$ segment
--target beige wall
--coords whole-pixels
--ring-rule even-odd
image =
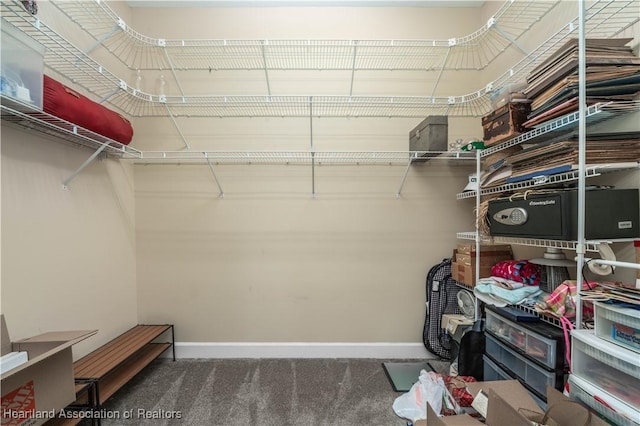
[[[70,192],[60,189],[60,181],[71,174],[91,153],[2,126],[2,308],[14,339],[49,329],[98,328],[102,332],[79,347],[76,355],[98,345],[137,322],[175,322],[178,341],[213,342],[419,342],[424,316],[424,279],[428,268],[450,254],[457,241],[454,233],[473,229],[473,200],[454,200],[475,164],[419,163],[411,167],[400,198],[395,198],[405,170],[403,166],[318,166],[315,171],[316,198],[311,197],[311,170],[309,166],[259,165],[215,166],[226,196],[222,199],[207,165],[138,165],[110,160],[93,163],[72,182]],[[496,3],[487,4],[486,9],[374,8],[277,8],[127,9],[121,1],[112,4],[135,29],[150,36],[197,38],[324,38],[328,39],[441,38],[467,34],[481,26]],[[305,150],[310,148],[309,119],[289,118],[222,119],[178,117],[177,123],[194,150]],[[420,119],[321,119],[313,120],[313,139],[316,150],[408,150],[408,133]],[[354,95],[431,95],[437,76],[433,73],[358,73],[355,78]],[[187,94],[266,94],[265,77],[259,73],[197,73],[178,73]],[[272,94],[346,94],[349,88],[346,73],[272,72]],[[169,119],[135,119],[134,147],[144,150],[175,150],[185,146]],[[436,95],[463,94],[478,89],[502,70],[498,65],[481,72],[461,72],[438,83]],[[479,118],[449,118],[449,140],[481,137]],[[114,72],[133,75],[98,49],[94,54],[105,61]],[[42,10],[64,31],[64,21],[43,3]],[[91,45],[91,41],[74,33],[79,48]],[[510,50],[500,59],[506,63],[519,55]],[[170,81],[168,93],[177,93],[177,84]],[[151,85],[156,75],[145,75],[145,83]],[[549,18],[564,23],[563,15],[557,14]]]
[[[3,123],[1,137],[2,190],[1,311],[5,316],[12,339],[16,340],[51,330],[98,329],[99,333],[74,347],[74,356],[79,357],[124,331],[137,323],[134,188],[132,164],[113,160],[95,161],[72,180],[69,190],[62,190],[62,181],[71,175],[93,152],[43,137],[40,133],[26,132]],[[45,23],[67,37],[80,49],[86,49],[94,42],[77,30],[48,2],[40,2],[38,15]],[[114,73],[118,68],[117,63],[106,61],[107,57],[98,53],[105,66],[113,65]],[[64,82],[64,77],[45,69],[46,73]],[[127,20],[128,8],[118,8],[118,12]]]
[[[316,199],[312,198],[311,166],[249,165],[217,166],[216,172],[226,195],[222,200],[207,165],[139,165],[135,166],[139,314],[141,322],[174,321],[179,341],[194,342],[420,342],[425,312],[425,276],[430,266],[449,256],[456,242],[455,232],[473,229],[472,201],[457,202],[454,195],[463,188],[475,163],[464,167],[440,163],[415,165],[410,170],[400,198],[395,199],[406,166],[320,166],[315,169]],[[268,39],[272,38],[365,39],[445,37],[468,34],[480,25],[475,9],[448,10],[424,8],[263,8],[259,9],[205,8],[194,10],[173,9],[133,11],[133,26],[143,33],[160,37]],[[202,119],[181,117],[176,120],[193,150],[308,150],[311,144],[309,118]],[[355,118],[313,119],[313,142],[315,150],[409,150],[408,133],[421,119]],[[232,94],[266,94],[266,83],[262,72],[184,72],[178,74],[185,93]],[[430,95],[438,73],[356,72],[354,86],[355,95]],[[349,94],[350,72],[274,72],[270,73],[271,94]],[[171,122],[165,119],[136,119],[136,146],[142,150],[180,149],[184,146]],[[479,119],[450,118],[450,139],[480,137]],[[477,89],[470,73],[460,73],[461,79],[440,82],[436,93],[464,93]],[[175,82],[169,82],[169,92],[178,90]]]
[[[454,195],[466,179],[465,169],[437,166],[416,166],[409,175],[400,200],[395,197],[403,172],[402,167],[380,166],[321,166],[316,171],[317,199],[311,197],[310,168],[301,166],[226,166],[218,168],[217,173],[225,190],[224,200],[219,198],[211,175],[205,166],[136,166],[136,194],[139,310],[141,321],[174,321],[180,341],[223,341],[404,342],[418,342],[424,315],[424,280],[428,267],[449,256],[455,242],[455,231],[471,227],[471,205],[456,202]]]
[[[3,124],[2,129],[2,286],[1,311],[5,316],[11,337],[15,340],[52,330],[98,329],[100,333],[75,347],[74,355],[79,356],[137,323],[136,276],[132,165],[110,160],[96,161],[70,182],[69,190],[62,189],[62,181],[72,174],[90,155],[89,151],[67,146]]]
[[[316,174],[317,199],[311,199],[310,167],[297,166],[218,166],[217,173],[226,195],[222,200],[207,166],[135,166],[140,316],[143,321],[158,321],[168,317],[177,324],[179,340],[213,342],[311,341],[316,342],[418,342],[424,314],[424,276],[428,267],[450,254],[457,231],[472,229],[472,201],[456,202],[454,196],[465,183],[470,168],[428,164],[412,168],[400,199],[393,198],[404,168],[387,166],[321,167]],[[483,10],[474,9],[288,8],[239,9],[227,8],[132,10],[135,29],[156,37],[268,39],[323,38],[333,39],[442,38],[466,34],[480,27],[501,2],[489,2]],[[178,118],[178,123],[193,149],[309,149],[309,123],[307,119],[216,119]],[[313,146],[319,150],[407,150],[407,132],[417,124],[418,119],[322,119],[313,120]],[[178,73],[185,93],[232,94],[266,94],[267,86],[261,72],[214,72]],[[431,95],[438,73],[389,73],[355,72],[354,95]],[[349,89],[347,72],[270,72],[271,94],[346,94]],[[464,94],[477,90],[523,57],[520,51],[511,47],[493,64],[483,71],[448,74],[436,87],[435,95]],[[140,131],[135,144],[141,149],[179,149],[184,146],[171,122],[161,119],[142,119],[135,122]],[[562,4],[545,18],[545,24],[517,40],[524,49],[533,49],[576,15],[575,8]],[[450,118],[450,141],[480,136],[479,118]],[[516,256],[540,256],[542,249],[516,247]],[[168,92],[177,93],[177,84],[170,82]]]

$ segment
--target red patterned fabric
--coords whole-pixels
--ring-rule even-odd
[[[460,407],[470,407],[472,402],[474,398],[466,389],[466,382],[476,382],[477,380],[472,376],[443,376],[443,380],[448,390]]]
[[[494,265],[491,270],[491,275],[497,277],[508,279],[528,285],[539,285],[542,270],[540,265],[534,264],[526,260],[505,260]]]

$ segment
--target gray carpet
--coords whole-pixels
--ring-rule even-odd
[[[120,415],[121,419],[103,419],[101,425],[183,425],[266,426],[309,425],[337,426],[342,425],[406,425],[406,421],[396,416],[392,408],[393,401],[401,393],[394,392],[381,364],[388,360],[359,359],[223,359],[215,360],[185,359],[174,361],[161,359],[155,361],[138,375],[102,406],[103,410]],[[436,371],[448,373],[448,363],[438,361],[429,361]],[[131,409],[133,416],[129,419],[123,418]],[[181,418],[170,418],[173,412],[178,412]],[[143,418],[146,416],[162,416],[163,418]]]

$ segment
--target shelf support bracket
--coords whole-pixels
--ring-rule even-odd
[[[311,95],[309,98],[309,110],[310,140],[310,144],[311,166],[311,172],[312,194],[312,198],[316,199],[315,182],[315,155],[313,139],[313,101]]]
[[[62,188],[68,191],[68,184],[83,170],[92,162],[93,162],[98,155],[107,147],[108,143],[103,143],[84,163],[73,173],[62,182]]]
[[[87,55],[99,46],[106,40],[109,38],[119,30],[123,27],[116,25],[107,33],[102,36],[92,45],[85,51],[83,52]]]
[[[185,144],[187,150],[191,150],[190,146],[187,141],[178,124],[166,103],[165,102],[165,107],[169,116],[182,139],[184,144]]]
[[[353,96],[353,90],[355,74],[355,70],[357,53],[357,41],[354,41],[353,52],[352,65],[351,76],[350,87],[349,96]]]
[[[166,49],[163,49],[166,60],[169,65],[170,68],[174,79],[177,85],[181,95],[184,99],[184,92],[176,73],[174,65],[169,55],[168,54]]]
[[[213,165],[210,160],[210,159],[207,158],[207,163],[210,169],[219,190],[219,198],[224,198],[224,192],[222,187],[217,176]]]
[[[121,87],[119,87],[115,89],[108,94],[101,98],[98,102],[99,104],[103,104],[105,102],[115,94],[121,90]]]
[[[433,96],[434,98],[437,87],[438,86],[447,63],[448,59],[453,47],[451,46],[450,46],[444,59],[437,78],[434,85],[431,95],[432,98]]]
[[[270,81],[268,72],[266,56],[265,47],[266,40],[262,40],[261,43],[261,50],[263,62],[263,66],[267,88],[268,95],[270,98],[271,94]]]
[[[402,190],[407,177],[413,160],[413,153],[411,154],[401,181],[400,185],[396,194],[396,198],[399,199],[401,195]]]
[[[498,34],[510,42],[527,57],[532,53],[528,51],[521,46],[517,41],[507,34],[496,25],[493,25],[491,28],[495,30]]]
[[[315,182],[315,152],[312,151],[310,154],[311,154],[311,173],[312,193],[312,198],[316,199]]]

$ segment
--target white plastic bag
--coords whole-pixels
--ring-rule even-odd
[[[445,385],[440,375],[433,372],[429,372],[421,370],[418,382],[414,383],[408,392],[396,398],[393,404],[394,412],[400,417],[413,421],[420,419],[426,419],[426,403],[430,404],[435,413],[441,413],[443,396]]]

